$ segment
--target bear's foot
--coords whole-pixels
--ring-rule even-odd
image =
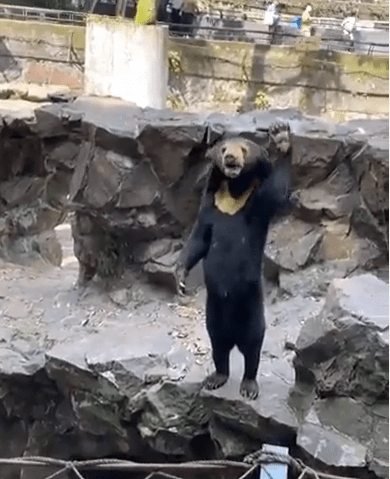
[[[85,287],[94,277],[97,271],[97,268],[88,264],[79,262],[79,274],[77,282],[77,286],[80,287]]]
[[[229,376],[226,374],[222,374],[215,372],[214,373],[206,377],[206,378],[203,383],[203,386],[208,390],[214,390],[219,388],[223,386],[227,381]]]
[[[248,399],[253,400],[257,398],[259,393],[259,387],[257,381],[244,378],[241,383],[240,388],[240,393],[243,397]]]

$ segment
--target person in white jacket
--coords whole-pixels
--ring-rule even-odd
[[[351,51],[354,47],[354,35],[356,27],[356,15],[352,14],[351,16],[347,17],[342,21],[341,26],[343,30],[344,35],[349,39],[350,43],[350,49]]]
[[[280,16],[277,9],[277,5],[275,1],[272,1],[268,6],[265,13],[264,18],[264,22],[268,27],[269,33],[270,43],[272,43],[272,39],[276,31],[280,17]]]

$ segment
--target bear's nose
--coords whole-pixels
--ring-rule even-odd
[[[226,155],[225,158],[225,165],[229,167],[230,166],[235,166],[237,165],[236,158],[232,155]]]

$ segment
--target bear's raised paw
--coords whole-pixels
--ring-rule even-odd
[[[284,122],[276,122],[271,124],[268,130],[269,140],[270,142],[280,153],[285,154],[289,151],[291,147],[290,128],[289,124]]]

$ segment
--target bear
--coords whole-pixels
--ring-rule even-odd
[[[265,324],[261,275],[264,248],[270,223],[274,216],[289,205],[290,193],[290,173],[292,152],[289,123],[278,123],[271,124],[268,130],[268,148],[264,149],[252,141],[239,137],[218,141],[205,155],[211,160],[211,169],[196,222],[176,268],[176,276],[180,293],[185,295],[185,280],[190,270],[202,259],[207,298],[206,303],[206,326],[210,340],[215,371],[204,380],[203,385],[207,390],[214,390],[224,385],[229,377],[229,359],[231,351],[235,345],[243,355],[245,363],[244,373],[240,386],[240,393],[244,398],[257,399],[260,390],[256,380],[265,330]]]

